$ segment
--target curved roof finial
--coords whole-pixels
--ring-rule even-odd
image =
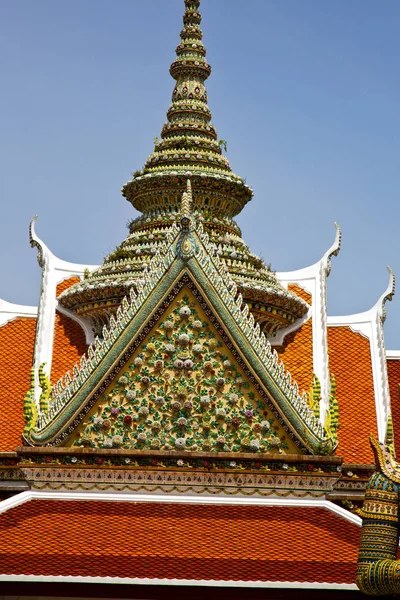
[[[336,231],[335,239],[331,247],[328,249],[323,258],[326,266],[326,275],[329,276],[331,269],[331,258],[338,255],[340,251],[341,247],[342,233],[339,225],[336,221],[334,223]]]
[[[36,247],[38,252],[37,258],[39,266],[44,269],[45,263],[45,259],[46,253],[50,252],[48,248],[44,242],[37,236],[35,229],[35,224],[38,218],[37,214],[31,219],[29,227],[29,238],[31,247]]]
[[[389,280],[387,288],[378,300],[376,305],[378,310],[378,314],[381,320],[382,324],[386,321],[386,308],[385,306],[388,301],[392,301],[395,293],[395,276],[393,271],[389,265],[387,268],[389,275]]]

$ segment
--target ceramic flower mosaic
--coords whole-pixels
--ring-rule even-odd
[[[174,303],[172,310],[159,324],[115,383],[111,391],[103,396],[97,407],[97,412],[91,414],[75,441],[75,445],[89,447],[218,452],[282,452],[288,449],[286,436],[279,437],[277,424],[264,401],[255,394],[240,370],[231,359],[229,352],[201,311],[188,295],[184,295]]]

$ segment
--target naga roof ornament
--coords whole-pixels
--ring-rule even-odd
[[[397,558],[397,551],[399,543],[399,518],[400,466],[393,455],[393,449],[385,444],[381,444],[371,434],[370,441],[375,456],[376,472],[372,475],[367,488],[362,509],[358,511],[363,520],[357,569],[356,583],[360,590],[365,594],[373,596],[397,597],[400,591],[400,583],[399,572],[400,562]]]
[[[176,58],[169,70],[176,82],[160,139],[156,139],[154,151],[148,158],[142,171],[135,172],[132,180],[123,186],[122,193],[142,215],[131,222],[129,236],[104,261],[103,265],[79,283],[66,290],[59,298],[61,305],[87,320],[97,335],[101,335],[102,328],[115,313],[132,285],[135,289],[141,285],[144,271],[172,228],[181,221],[181,200],[189,177],[192,185],[192,217],[201,222],[218,254],[228,269],[251,312],[265,334],[272,338],[279,329],[287,327],[306,314],[309,308],[306,302],[282,286],[274,273],[262,259],[252,253],[242,239],[240,229],[233,219],[252,197],[253,192],[243,179],[232,172],[228,159],[223,154],[227,142],[218,139],[216,129],[212,123],[205,83],[212,70],[207,61],[200,26],[199,0],[186,0],[180,41],[176,50]]]

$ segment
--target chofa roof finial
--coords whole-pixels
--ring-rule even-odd
[[[43,269],[45,265],[46,254],[48,255],[50,251],[48,249],[44,242],[37,236],[35,229],[35,224],[38,218],[37,214],[31,220],[29,226],[29,239],[31,247],[36,247],[38,252],[37,258],[39,266]]]
[[[382,324],[386,321],[386,308],[385,306],[387,301],[391,301],[393,299],[395,292],[395,276],[393,271],[389,265],[387,268],[389,275],[389,280],[388,285],[384,293],[382,294],[377,303],[379,314]]]

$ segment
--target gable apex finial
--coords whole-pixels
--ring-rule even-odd
[[[186,191],[182,193],[181,208],[181,227],[183,231],[188,232],[191,222],[192,198],[192,191],[190,179],[187,179],[187,186]]]

